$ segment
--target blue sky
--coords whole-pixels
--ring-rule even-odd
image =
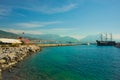
[[[62,36],[71,36],[79,39],[87,35],[94,35],[99,33],[106,32],[116,34],[116,38],[120,36],[120,0],[0,0],[0,29],[11,32],[19,33],[26,32],[24,33],[41,34],[58,34]]]

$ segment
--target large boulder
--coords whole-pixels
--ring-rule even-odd
[[[6,63],[6,60],[2,59],[0,60],[0,64],[2,64]]]

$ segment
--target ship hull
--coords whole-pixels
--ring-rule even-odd
[[[116,44],[116,42],[114,41],[98,41],[97,39],[96,43],[97,41],[97,46],[115,46]]]

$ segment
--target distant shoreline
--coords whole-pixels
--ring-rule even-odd
[[[78,44],[38,44],[39,47],[50,47],[63,46],[71,46],[80,45]]]

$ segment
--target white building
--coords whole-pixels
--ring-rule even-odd
[[[4,38],[0,38],[0,44],[20,44],[23,43],[19,40],[17,39],[12,39]]]

